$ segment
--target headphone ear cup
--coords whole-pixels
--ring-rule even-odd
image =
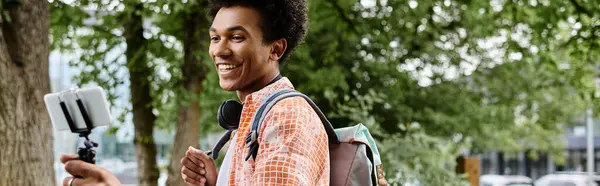
[[[232,100],[227,100],[221,104],[218,110],[218,117],[217,115],[219,125],[223,128],[227,130],[234,130],[238,128],[242,110],[243,106],[242,104],[236,101]]]

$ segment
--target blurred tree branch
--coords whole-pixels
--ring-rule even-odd
[[[336,0],[328,0],[328,2],[332,5],[339,15],[355,34],[360,35],[359,32],[354,23],[347,15],[346,17],[347,13],[344,10],[339,4]]]
[[[21,5],[21,1],[19,0],[2,0],[2,7],[8,9],[16,7],[16,6]]]
[[[592,12],[591,12],[585,8],[580,5],[576,0],[569,0],[575,7],[577,11],[578,11],[585,14],[590,17],[594,17],[593,16]]]

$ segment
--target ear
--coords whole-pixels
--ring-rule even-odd
[[[282,56],[285,52],[287,48],[287,40],[283,38],[273,42],[271,45],[271,52],[269,56],[269,60],[272,61],[278,61]]]

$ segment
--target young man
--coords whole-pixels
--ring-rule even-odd
[[[191,148],[182,160],[182,176],[189,185],[260,185],[329,185],[329,157],[327,135],[320,119],[307,102],[302,98],[290,98],[278,102],[267,115],[260,130],[258,154],[255,159],[244,160],[249,150],[245,145],[245,139],[250,131],[252,117],[265,98],[279,90],[294,88],[286,77],[278,79],[280,66],[304,37],[307,29],[307,9],[305,0],[215,0],[211,6],[211,14],[213,21],[209,31],[211,42],[209,51],[219,75],[220,85],[223,89],[236,92],[243,105],[243,109],[238,130],[231,140],[224,164],[218,174],[214,165],[209,157],[198,150]]]
[[[245,159],[249,149],[245,146],[245,139],[250,131],[250,122],[258,107],[264,99],[278,90],[294,88],[288,79],[279,75],[279,68],[305,36],[307,29],[307,7],[306,0],[214,0],[211,5],[212,24],[210,28],[210,47],[209,51],[218,72],[220,86],[227,91],[236,91],[243,107],[239,128],[230,141],[230,146],[225,160],[218,173],[213,161],[206,154],[190,147],[186,156],[182,160],[182,175],[188,185],[329,185],[330,167],[327,136],[322,123],[316,113],[303,98],[288,98],[277,103],[270,111],[262,124],[258,141],[260,145],[256,158]],[[65,169],[70,173],[81,178],[64,178],[63,185],[120,185],[116,177],[106,171],[91,164],[75,160],[73,156],[62,156],[61,161],[65,163]]]

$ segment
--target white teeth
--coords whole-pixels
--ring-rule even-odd
[[[220,64],[222,65],[218,65],[218,69],[221,70],[231,70],[239,66],[240,65],[232,65]]]

